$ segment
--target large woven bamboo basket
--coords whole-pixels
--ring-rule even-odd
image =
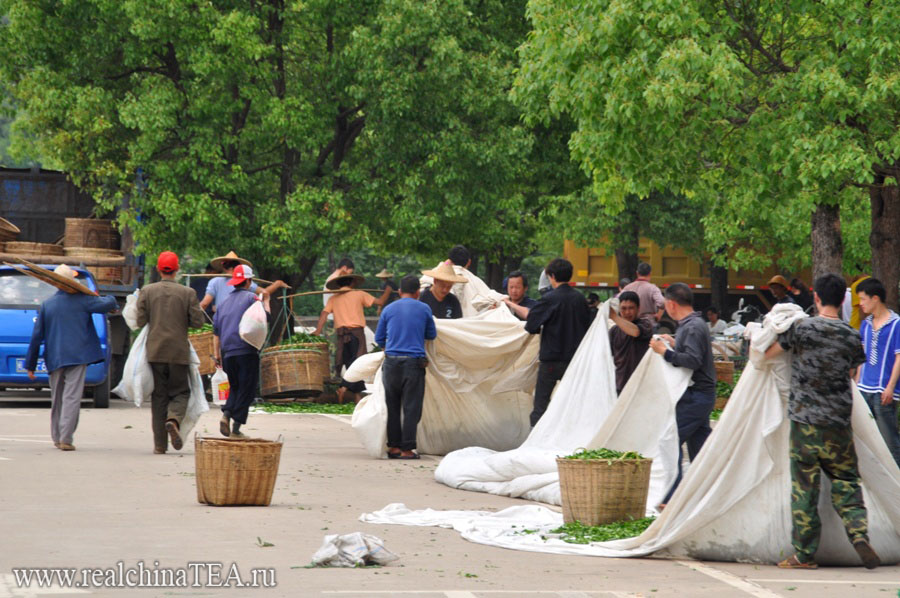
[[[285,350],[275,346],[264,349],[261,355],[261,396],[274,398],[318,396],[324,389],[324,381],[329,375],[329,355],[327,343],[309,343],[295,346],[290,349]]]
[[[193,333],[188,336],[190,342],[197,354],[200,360],[199,371],[200,375],[205,375],[214,373],[216,368],[215,361],[215,355],[214,336],[213,332],[207,331],[205,332]]]
[[[64,255],[63,247],[55,244],[17,241],[7,241],[5,244],[5,251],[11,253],[23,256],[60,256]]]
[[[121,244],[120,234],[114,229],[111,220],[76,218],[65,218],[64,246],[71,247],[107,249],[119,249]]]
[[[4,242],[14,240],[18,235],[21,232],[19,228],[4,218],[0,218],[0,242]]]
[[[271,502],[278,470],[283,442],[260,439],[236,439],[202,438],[195,436],[195,453],[197,496],[200,503],[221,506],[251,505],[268,506]]]
[[[727,360],[718,360],[714,361],[716,372],[716,377],[717,381],[731,383],[733,382],[735,369],[734,362]]]
[[[578,522],[592,526],[625,520],[644,518],[649,487],[652,459],[571,459],[557,458],[563,516],[566,523]]]
[[[100,258],[104,259],[115,258],[123,258],[123,252],[115,249],[106,249],[87,247],[74,247],[66,246],[64,249],[65,256],[72,258],[73,263],[86,262]],[[86,269],[90,271],[99,285],[115,285],[123,283],[124,273],[123,267],[114,265],[102,266],[86,265]]]

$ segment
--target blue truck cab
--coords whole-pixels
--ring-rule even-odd
[[[0,265],[0,387],[34,388],[49,387],[49,377],[42,356],[35,372],[36,380],[29,379],[25,366],[25,360],[33,329],[41,303],[56,293],[57,288],[8,266]],[[94,407],[103,408],[109,407],[110,379],[109,374],[111,357],[108,319],[106,314],[93,314],[92,319],[104,353],[104,361],[88,365],[86,372],[85,390],[93,395]],[[77,280],[92,290],[97,290],[97,284],[89,271],[80,267],[73,267],[78,273]],[[48,269],[54,269],[56,265],[43,265]],[[42,344],[41,357],[45,350]]]

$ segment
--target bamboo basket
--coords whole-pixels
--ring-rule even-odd
[[[66,247],[109,249],[119,249],[121,244],[120,235],[114,230],[111,220],[84,218],[65,218],[65,230],[64,243]]]
[[[0,242],[4,242],[14,240],[18,235],[21,232],[19,228],[4,218],[0,217]]]
[[[64,255],[87,260],[94,258],[110,258],[123,257],[124,253],[120,250],[114,249],[106,249],[66,245],[64,249]]]
[[[214,336],[213,332],[207,331],[198,333],[189,334],[188,339],[196,352],[200,360],[199,369],[201,375],[213,374],[216,370]]]
[[[55,244],[15,241],[7,241],[5,244],[5,251],[9,253],[25,256],[60,256],[64,255],[63,247]]]
[[[649,487],[652,459],[571,459],[557,458],[563,516],[565,523],[580,522],[585,525],[595,526],[618,521],[644,518]]]
[[[274,398],[318,396],[324,389],[324,381],[329,377],[329,352],[327,343],[308,343],[299,348],[285,350],[275,346],[263,350],[261,357],[261,396]]]
[[[252,505],[268,506],[271,502],[278,470],[283,443],[281,437],[276,441],[260,439],[235,439],[201,438],[195,435],[195,453],[197,496],[199,503],[220,506]]]
[[[731,360],[716,360],[714,363],[716,371],[716,377],[717,381],[726,382],[730,384],[733,383],[735,369],[734,364]]]

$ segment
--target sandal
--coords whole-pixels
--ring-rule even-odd
[[[796,555],[792,555],[792,556],[778,563],[776,567],[787,569],[817,569],[818,565],[814,561],[806,562],[801,562]]]
[[[396,458],[403,460],[415,460],[420,459],[420,458],[419,454],[414,452],[412,455],[405,455],[399,454]]]
[[[387,455],[388,459],[397,459],[401,458],[401,452],[391,453],[393,452],[388,452]]]

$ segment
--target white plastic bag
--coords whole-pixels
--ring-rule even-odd
[[[123,318],[128,326],[131,330],[138,330],[137,319],[137,302],[140,290],[141,289],[135,289],[135,291],[126,297],[126,304],[122,311]]]
[[[386,549],[381,538],[360,532],[350,534],[340,535],[327,535],[324,539],[323,544],[312,557],[312,563],[317,566],[346,567],[360,567],[370,565],[386,565],[400,558]]]
[[[218,405],[223,405],[227,401],[230,390],[230,383],[227,375],[221,367],[217,367],[215,372],[211,379],[211,389],[214,403]]]
[[[268,330],[267,325],[267,316],[263,304],[259,301],[255,301],[244,313],[239,324],[239,335],[243,340],[257,349],[261,349],[265,341]]]
[[[140,406],[144,400],[149,400],[154,386],[152,372],[146,356],[146,345],[149,326],[145,326],[133,343],[124,367],[121,382],[111,391],[121,398],[128,401],[134,402],[136,406]]]

